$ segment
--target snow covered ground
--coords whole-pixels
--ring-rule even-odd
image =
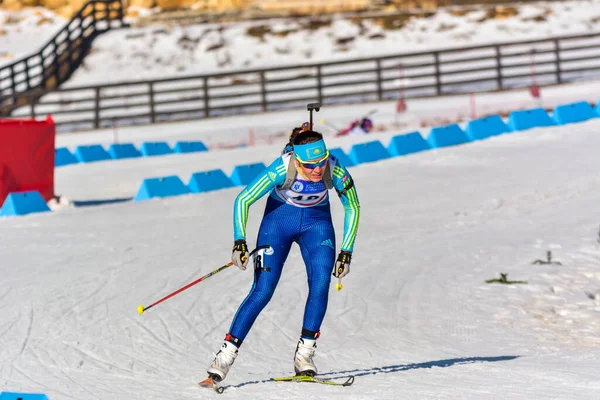
[[[57,16],[52,12],[40,7],[38,8],[28,8],[18,12],[11,12],[4,10],[0,10],[0,66],[11,63],[22,57],[35,53],[61,29],[66,24],[66,20]]]
[[[227,398],[472,399],[599,399],[600,261],[598,206],[600,199],[599,119],[584,123],[508,134],[480,142],[352,167],[362,206],[362,216],[352,268],[340,293],[332,287],[316,361],[324,377],[358,376],[352,388],[268,382],[271,377],[290,374],[307,290],[303,264],[297,247],[292,252],[273,300],[257,320],[225,384]],[[96,207],[76,207],[43,214],[0,220],[0,388],[5,391],[44,392],[52,399],[196,399],[217,395],[196,385],[227,331],[235,310],[251,287],[252,272],[229,269],[138,316],[137,305],[146,305],[228,262],[232,242],[231,207],[239,188],[137,203],[123,200],[134,195],[142,178],[175,173],[187,181],[190,172],[219,167],[229,173],[235,164],[272,160],[280,152],[284,138],[277,143],[238,149],[61,167],[56,170],[57,191],[82,205],[107,203]],[[248,231],[252,246],[264,205],[264,199],[252,207]],[[499,277],[500,273],[529,284],[485,284],[485,280]],[[343,211],[334,195],[332,199],[335,227],[342,229]],[[287,126],[290,114],[270,115],[271,125]],[[137,128],[136,139],[157,137],[154,128]],[[331,147],[372,138],[327,139]],[[536,259],[545,260],[547,250],[560,265],[531,264]],[[81,140],[99,133],[59,136],[59,140]],[[214,124],[222,128],[236,125],[236,119],[220,119]],[[354,110],[341,107],[330,114],[349,117]],[[209,125],[197,125],[199,136],[212,134]],[[381,132],[376,137],[386,144],[393,132]],[[245,122],[260,125],[265,116],[253,116]],[[179,125],[162,125],[162,132],[176,132]],[[318,116],[329,119],[326,108]]]
[[[510,5],[515,11],[504,9],[469,8],[443,9],[427,17],[372,19],[333,18],[262,21],[226,24],[208,24],[185,26],[156,25],[108,32],[95,39],[91,53],[65,87],[182,75],[192,75],[232,70],[301,64],[431,50],[435,49],[531,39],[543,39],[550,36],[573,35],[597,32],[600,18],[600,0],[590,0]],[[49,37],[49,32],[58,31],[64,22],[61,18],[34,10],[18,13],[0,12],[0,58],[0,66],[37,50]]]
[[[362,205],[362,216],[351,270],[340,293],[333,288],[316,358],[321,374],[328,378],[356,375],[356,383],[348,388],[269,382],[270,377],[290,374],[307,291],[304,267],[297,247],[293,249],[276,293],[249,335],[225,384],[227,398],[300,399],[595,399],[600,398],[600,356],[600,222],[597,211],[600,200],[600,118],[585,123],[513,133],[462,146],[425,152],[351,168]],[[240,188],[136,203],[131,202],[143,178],[176,174],[187,182],[191,173],[219,167],[229,174],[235,165],[275,159],[285,142],[284,133],[307,118],[304,110],[199,121],[57,135],[57,146],[120,142],[202,140],[212,148],[210,152],[73,165],[56,168],[56,191],[78,205],[47,213],[0,220],[0,391],[43,392],[52,400],[198,399],[217,395],[197,386],[251,285],[252,272],[229,269],[138,316],[136,310],[228,262],[232,238],[232,204]],[[324,108],[314,116],[330,147],[349,148],[352,143],[378,139],[386,145],[392,135],[417,130],[426,135],[430,126],[469,119],[472,112],[468,95],[409,101],[407,113],[395,117],[393,102]],[[541,104],[523,90],[476,96],[477,115],[586,100],[596,102],[600,97],[600,84],[594,81],[542,89]],[[476,30],[472,40],[507,39],[500,32],[543,36],[593,30],[599,2],[570,2],[531,6],[564,10],[548,18],[562,18],[538,30],[500,28],[514,19],[501,20],[496,31]],[[341,126],[375,108],[374,123],[383,129],[368,137],[334,138],[325,124]],[[418,37],[400,29],[404,52],[413,42],[440,48],[450,33],[431,30]],[[250,246],[254,243],[265,199],[252,206],[248,228]],[[105,78],[98,68],[78,71],[79,84]],[[484,283],[502,273],[528,284],[505,285]],[[333,195],[334,222],[340,239],[344,213]],[[13,48],[27,53],[38,46],[42,35]],[[122,66],[122,76],[107,61],[105,69],[116,79],[127,79],[130,70]],[[243,148],[230,147],[247,142],[250,128],[254,130],[257,145]],[[150,73],[162,76],[176,72],[158,63]],[[12,31],[0,37],[0,55],[13,38]],[[558,264],[531,264],[536,260],[545,260],[547,250]],[[237,63],[248,53],[231,46]],[[274,55],[266,52],[251,65],[258,66]],[[120,41],[143,46],[142,36]],[[331,59],[352,53],[330,53]],[[211,70],[210,56],[202,67]],[[177,40],[167,32],[157,36]]]

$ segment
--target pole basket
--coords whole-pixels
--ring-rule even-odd
[[[533,85],[530,86],[530,93],[532,97],[536,99],[539,98],[540,98],[540,89],[538,85],[533,84]]]
[[[406,111],[406,104],[403,98],[399,98],[396,105],[396,113],[401,113],[405,111]]]

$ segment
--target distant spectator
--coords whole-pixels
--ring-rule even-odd
[[[361,120],[356,120],[351,123],[347,128],[338,132],[336,136],[355,136],[368,134],[372,131],[373,127],[373,123],[370,119],[365,117]]]

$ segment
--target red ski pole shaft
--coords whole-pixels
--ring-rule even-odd
[[[137,308],[140,315],[145,311],[158,304],[178,294],[187,289],[216,274],[233,265],[233,262],[229,262],[229,263],[190,283],[155,302],[147,307],[141,305]]]
[[[159,304],[189,288],[218,273],[233,265],[232,261],[215,270],[194,281],[175,291],[155,302],[147,307],[140,305],[138,307],[138,312],[141,316],[144,311],[145,311]],[[259,250],[269,248],[270,246],[266,245],[264,246],[260,246],[253,250],[249,255],[250,256]]]

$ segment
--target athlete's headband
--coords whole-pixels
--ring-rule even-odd
[[[294,152],[297,159],[302,162],[306,162],[314,160],[325,157],[327,153],[327,149],[323,140],[322,139],[315,142],[310,143],[306,144],[294,145]]]

